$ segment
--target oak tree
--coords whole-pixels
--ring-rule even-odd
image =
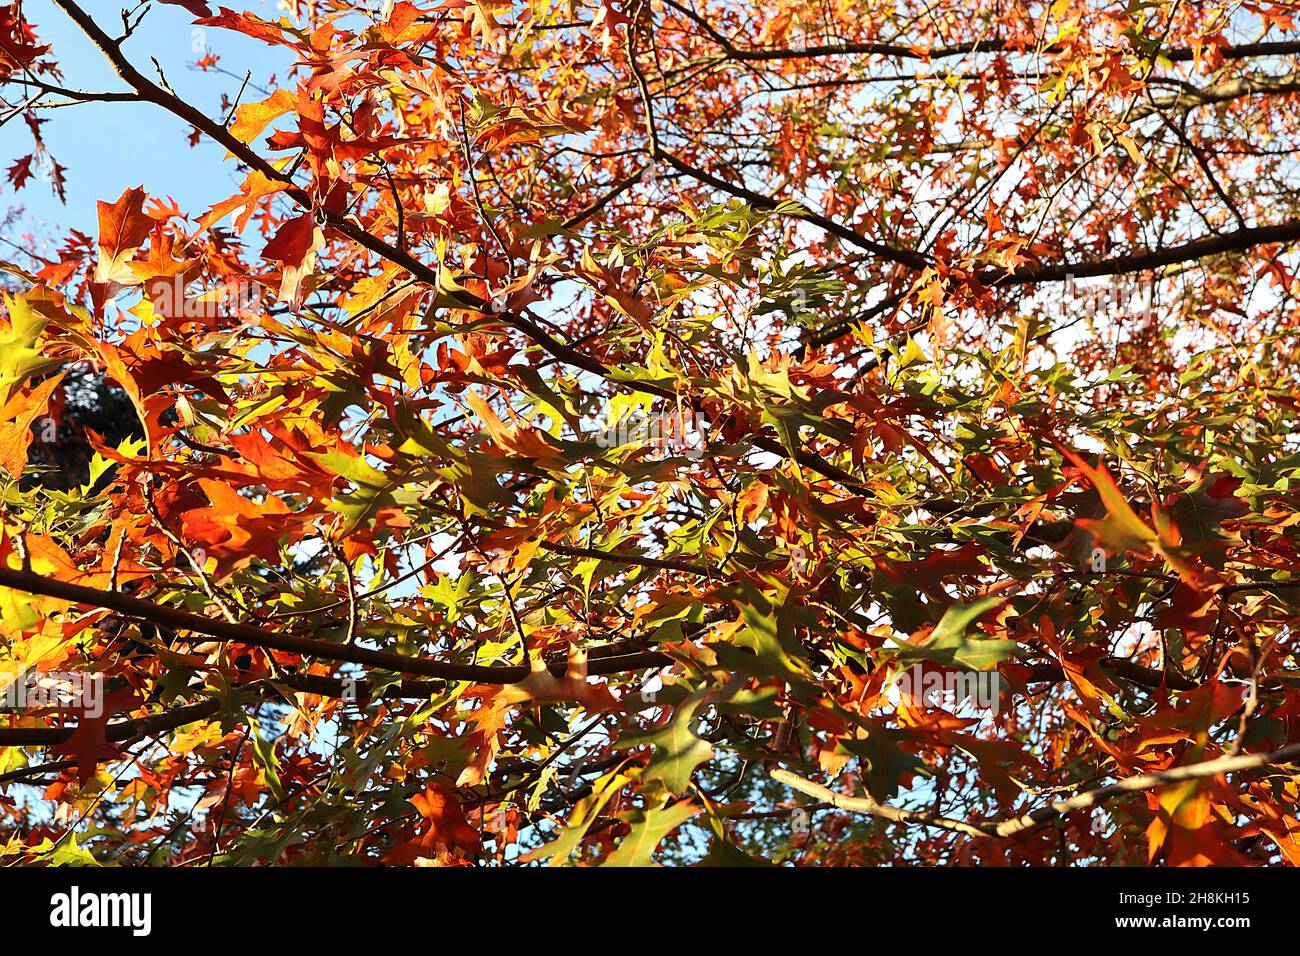
[[[1300,39],[1293,5],[1255,0],[1161,3],[1108,0],[770,0],[293,0],[242,11],[199,0],[113,4],[0,2],[0,122],[26,128],[31,148],[4,169],[9,188],[61,194],[95,154],[53,156],[46,125],[143,105],[175,135],[193,177],[232,184],[227,199],[195,209],[134,182],[98,203],[96,235],[70,230],[51,256],[6,244],[0,336],[0,682],[10,689],[0,727],[0,856],[20,863],[237,864],[1259,864],[1300,862],[1300,669],[1297,665],[1300,312],[1295,268],[1300,228]],[[144,17],[207,36],[196,65],[229,79],[221,103],[186,101],[138,36]],[[115,79],[92,88],[49,35],[55,16],[90,40]],[[268,46],[288,67],[272,81],[221,53],[233,33]]]

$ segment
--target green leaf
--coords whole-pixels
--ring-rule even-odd
[[[979,671],[992,669],[1003,660],[1019,653],[1017,642],[968,636],[967,628],[990,609],[1003,603],[1003,598],[989,596],[970,605],[955,604],[948,608],[940,622],[922,643],[902,646],[897,652],[897,659],[902,663],[926,660],[961,669]]]
[[[874,799],[884,802],[896,797],[902,777],[918,775],[929,776],[930,772],[924,762],[918,757],[902,748],[899,743],[906,738],[905,733],[873,724],[865,739],[843,740],[840,745],[845,750],[859,758],[859,769],[864,786]]]
[[[267,782],[276,799],[281,799],[283,795],[283,788],[278,771],[278,759],[274,750],[274,741],[265,739],[261,735],[259,723],[253,718],[249,717],[251,727],[250,740],[253,750],[255,761],[262,769]]]
[[[44,357],[36,345],[49,320],[31,309],[25,298],[5,296],[5,307],[9,314],[9,327],[5,329],[0,328],[0,408],[7,403],[13,391],[33,375],[56,367],[59,363]]]
[[[664,838],[702,810],[699,806],[685,802],[679,802],[669,807],[654,808],[646,811],[634,811],[623,816],[632,826],[631,831],[605,861],[603,866],[626,867],[642,867],[651,865],[654,852]]]
[[[90,851],[78,845],[76,834],[70,831],[56,843],[47,838],[29,851],[34,857],[42,859],[52,866],[103,866]]]
[[[645,780],[660,780],[675,795],[681,795],[689,785],[693,774],[698,766],[712,759],[714,752],[711,744],[698,736],[692,728],[697,710],[704,701],[701,695],[683,702],[675,711],[669,723],[657,732],[637,738],[626,738],[617,744],[620,748],[634,747],[648,742],[654,744],[655,750],[643,773]]]
[[[618,768],[593,782],[591,794],[575,805],[568,824],[555,840],[526,854],[523,858],[524,863],[550,859],[550,866],[564,865],[580,843],[606,803],[631,780]]]

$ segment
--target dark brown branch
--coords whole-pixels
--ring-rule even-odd
[[[1246,96],[1261,94],[1283,94],[1300,92],[1300,72],[1293,72],[1282,76],[1248,76],[1238,77],[1203,88],[1191,88],[1169,96],[1153,98],[1151,102],[1136,106],[1129,115],[1130,121],[1135,121],[1159,112],[1194,109],[1200,106],[1222,103]]]
[[[108,740],[115,742],[158,733],[212,716],[221,709],[220,699],[213,698],[143,717],[109,722],[106,726],[105,735]],[[0,746],[48,746],[63,743],[72,737],[76,727],[19,727],[15,728],[0,728]]]
[[[750,62],[847,56],[882,56],[887,58],[929,61],[986,53],[1030,54],[1040,52],[1048,54],[1067,52],[1067,48],[1056,45],[1049,45],[1040,49],[1029,44],[1000,38],[993,38],[928,48],[917,45],[871,41],[834,44],[823,44],[797,48],[767,48],[741,47],[698,14],[673,0],[666,0],[667,4],[692,20],[734,60]],[[1228,61],[1268,56],[1300,53],[1300,41],[1272,41],[1221,47],[1219,53]],[[1191,62],[1195,57],[1196,51],[1188,47],[1159,50],[1161,56],[1172,62]]]
[[[449,680],[501,685],[515,683],[529,676],[527,664],[493,666],[440,661],[299,636],[242,623],[211,619],[118,592],[108,592],[65,582],[28,572],[0,568],[0,586],[110,610],[172,628],[263,648],[358,664],[398,673]],[[667,665],[673,660],[664,653],[646,652],[591,660],[588,673],[596,676]],[[564,674],[565,665],[561,660],[549,664],[555,673]]]
[[[594,548],[572,546],[543,541],[541,547],[549,552],[574,557],[591,558],[618,563],[641,566],[668,571],[675,571],[702,576],[709,576],[711,572],[704,566],[687,561],[668,558],[657,558],[623,552],[605,551]]]
[[[1165,685],[1172,689],[1189,690],[1199,686],[1197,682],[1172,671],[1164,672],[1144,666],[1123,658],[1109,657],[1100,661],[1099,666],[1112,675],[1130,683],[1150,688],[1155,688]],[[1059,664],[1042,664],[1034,667],[1028,679],[1029,683],[1059,682],[1065,679],[1064,671]]]
[[[1259,246],[1293,242],[1300,238],[1300,220],[1291,220],[1274,225],[1253,227],[1201,238],[1144,253],[1133,253],[1106,259],[1021,268],[1012,271],[988,270],[977,275],[978,280],[985,285],[1010,285],[1065,281],[1071,278],[1084,278],[1137,273],[1221,254],[1244,251]]]

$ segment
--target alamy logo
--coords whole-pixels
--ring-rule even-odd
[[[151,302],[156,311],[169,318],[184,318],[205,320],[226,319],[239,319],[254,325],[265,300],[265,292],[259,284],[242,279],[230,278],[197,287],[192,295],[186,294],[191,282],[181,275],[157,277],[141,285],[120,283],[112,281],[106,283],[109,300],[117,304],[120,296],[132,296],[138,292]]]
[[[212,288],[200,290],[196,296],[186,297],[187,282],[179,275],[168,279],[156,279],[146,284],[146,293],[165,316],[201,319],[210,319],[243,317],[255,312],[262,306],[263,290],[255,284],[234,280],[228,280]]]
[[[151,895],[147,893],[134,893],[82,892],[74,884],[68,893],[56,893],[51,898],[50,925],[57,928],[112,927],[128,927],[136,937],[148,936],[151,931]]]
[[[608,450],[631,444],[646,448],[658,455],[697,458],[703,455],[708,425],[707,419],[698,413],[675,409],[648,415],[642,412],[635,412],[602,429],[596,436],[597,445]]]
[[[38,710],[75,711],[82,716],[94,719],[102,715],[104,695],[102,675],[60,671],[30,672],[21,675],[0,692],[0,711],[25,711]]]
[[[1122,277],[1089,284],[1079,283],[1074,275],[1067,273],[1064,291],[1061,300],[1062,316],[1074,317],[1081,315],[1091,320],[1122,318],[1126,317],[1147,322],[1154,316],[1155,298],[1154,284],[1149,280],[1138,280],[1131,277]]]
[[[917,703],[929,707],[949,707],[965,703],[976,709],[996,712],[999,704],[1000,676],[997,671],[957,671],[925,667],[919,663],[899,674],[886,690],[885,697],[897,707],[904,693]]]

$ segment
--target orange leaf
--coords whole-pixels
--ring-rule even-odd
[[[95,282],[128,285],[136,284],[136,276],[126,263],[148,236],[155,221],[144,212],[145,193],[141,187],[125,191],[115,203],[97,202],[99,229],[99,258],[95,274]]]
[[[589,684],[586,652],[575,645],[570,645],[565,675],[561,679],[553,676],[540,656],[533,656],[530,661],[530,674],[519,682],[506,686],[500,691],[499,700],[510,703],[529,702],[535,704],[578,702],[592,710],[609,710],[622,708],[605,685]]]
[[[264,248],[262,255],[268,259],[280,261],[282,270],[282,278],[279,299],[296,305],[300,303],[302,278],[313,268],[316,252],[324,243],[323,233],[310,212],[285,222]]]
[[[1116,551],[1147,551],[1157,540],[1157,534],[1141,520],[1128,503],[1104,465],[1094,468],[1072,453],[1066,450],[1065,455],[1084,475],[1095,488],[1107,510],[1105,520],[1078,519],[1077,524],[1094,534],[1102,543]]]
[[[27,463],[28,449],[32,439],[31,422],[47,411],[49,397],[62,381],[63,374],[48,379],[27,393],[14,396],[0,415],[0,466],[14,479],[21,477]]]

